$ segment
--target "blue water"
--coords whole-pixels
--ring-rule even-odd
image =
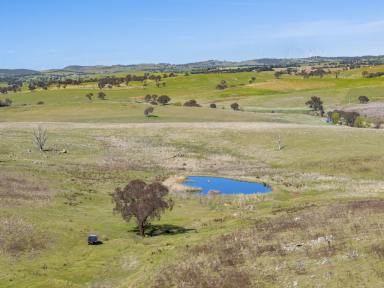
[[[203,189],[197,194],[207,195],[209,190],[217,190],[221,192],[219,193],[225,195],[248,194],[254,194],[271,192],[272,190],[270,187],[264,184],[253,182],[249,182],[237,180],[226,178],[206,176],[190,176],[185,180],[184,184],[191,187],[197,187]]]

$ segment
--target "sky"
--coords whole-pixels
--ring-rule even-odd
[[[0,68],[23,68],[36,69],[61,68],[68,65],[103,65],[149,63],[186,63],[214,59],[234,61],[262,58],[289,58],[319,56],[346,56],[379,55],[384,54],[384,0],[324,0],[320,1],[304,0],[150,0],[142,1],[114,0],[0,0]]]

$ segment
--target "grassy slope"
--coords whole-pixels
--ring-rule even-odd
[[[22,202],[16,205],[2,204],[0,217],[16,215],[35,225],[37,230],[45,231],[47,248],[34,254],[21,255],[17,258],[5,254],[0,257],[0,287],[146,287],[151,281],[149,277],[168,261],[172,262],[185,250],[185,246],[211,242],[214,237],[250,226],[256,219],[273,215],[272,211],[313,203],[326,206],[340,201],[381,197],[383,189],[382,172],[384,135],[382,131],[326,127],[281,128],[237,130],[228,125],[227,129],[193,128],[186,129],[162,128],[96,130],[78,129],[49,129],[49,147],[53,150],[40,154],[32,146],[32,130],[0,129],[0,171],[23,178],[27,175],[47,183],[54,197],[48,204]],[[364,94],[380,101],[382,97],[383,79],[335,79],[331,78],[307,80],[287,78],[275,80],[270,73],[256,74],[261,87],[238,86],[219,92],[213,88],[223,77],[231,84],[246,84],[252,73],[181,76],[166,80],[167,88],[140,87],[107,90],[108,100],[88,103],[84,95],[93,89],[89,87],[7,94],[14,100],[14,107],[0,109],[0,121],[75,121],[79,122],[208,121],[270,121],[320,124],[320,120],[302,114],[304,101],[311,95],[319,95],[330,104],[347,104],[349,97]],[[268,182],[273,186],[274,192],[264,197],[252,197],[246,200],[256,208],[250,211],[242,209],[240,198],[225,198],[209,204],[204,199],[174,195],[177,204],[173,212],[166,214],[158,224],[170,224],[195,230],[186,233],[141,239],[131,231],[135,225],[125,223],[117,216],[113,216],[109,193],[133,178],[143,178],[149,181],[159,177],[189,174],[211,174],[238,177],[244,176]],[[213,101],[225,106],[235,100],[248,110],[262,113],[235,112],[219,109],[175,107],[171,106],[155,108],[159,118],[146,119],[141,115],[144,105],[130,102],[148,93],[169,94],[175,102],[195,98],[204,104]],[[359,269],[350,261],[340,262],[343,269],[327,266],[315,273],[315,282],[322,281],[336,288],[336,280],[344,277],[345,286],[353,287],[355,279],[346,277],[348,271],[369,277],[374,284],[382,280],[379,274],[369,272],[374,258],[367,256],[369,261],[359,258]],[[105,241],[104,245],[93,247],[85,245],[86,235],[96,231]],[[357,251],[364,252],[365,244],[354,239],[353,231],[348,231],[346,235]],[[281,135],[285,147],[281,152],[275,149],[277,135]],[[325,272],[332,272],[335,278],[322,279]],[[172,158],[178,152],[183,152],[184,158]],[[264,113],[274,109],[284,113]],[[304,256],[291,256],[295,262]],[[34,105],[39,100],[45,101],[44,105]],[[377,238],[373,231],[366,237]],[[60,154],[61,149],[66,149],[68,154]]]
[[[108,121],[115,122],[126,121],[131,122],[144,121],[141,116],[145,104],[134,103],[148,94],[166,94],[172,97],[173,103],[194,99],[206,106],[212,102],[218,103],[219,107],[229,109],[229,104],[237,100],[244,110],[263,112],[279,111],[284,112],[297,112],[301,113],[307,109],[304,104],[309,97],[315,95],[321,96],[328,108],[338,104],[358,103],[357,97],[363,94],[367,95],[373,101],[382,101],[384,97],[383,93],[384,83],[382,78],[367,79],[357,78],[347,78],[351,71],[344,71],[339,80],[330,75],[322,79],[316,78],[305,80],[295,76],[285,76],[277,81],[271,72],[255,73],[242,73],[181,76],[164,79],[168,86],[161,88],[156,88],[153,82],[147,87],[142,87],[140,83],[131,83],[129,87],[124,86],[106,90],[108,100],[103,101],[95,100],[91,103],[84,97],[89,92],[97,93],[96,84],[88,84],[81,87],[52,88],[47,91],[24,91],[20,93],[5,95],[13,100],[14,106],[1,110],[0,121],[25,121],[29,120],[38,121]],[[233,117],[238,121],[252,121],[252,117],[229,114],[223,112],[211,117],[205,111],[196,117],[186,109],[180,108],[174,110],[160,108],[157,114],[165,121],[186,121],[188,117],[193,122],[197,118],[206,121],[214,119],[227,121]],[[223,78],[228,82],[229,88],[225,90],[216,90],[215,87]],[[249,80],[254,74],[257,78],[256,83],[248,84]],[[45,105],[35,105],[39,101],[43,101]],[[263,120],[256,116],[254,120],[258,121]]]

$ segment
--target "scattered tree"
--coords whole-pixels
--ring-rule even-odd
[[[34,130],[34,142],[38,149],[42,152],[44,152],[44,148],[48,138],[47,134],[47,130],[42,128],[41,126],[38,126],[38,128]]]
[[[169,103],[171,99],[169,96],[165,95],[161,95],[161,96],[157,98],[157,102],[163,105],[165,105]]]
[[[235,102],[236,103],[232,103],[230,106],[234,111],[238,111],[239,109],[239,104]]]
[[[92,101],[93,93],[88,93],[84,96],[90,101]]]
[[[276,79],[280,79],[281,77],[284,73],[283,71],[276,71],[274,74],[274,75]]]
[[[183,105],[183,106],[190,107],[201,107],[201,105],[196,102],[198,101],[194,100],[190,100],[186,101]]]
[[[228,84],[227,84],[226,80],[221,80],[220,82],[216,87],[216,89],[220,90],[224,90],[224,89],[228,88]]]
[[[144,110],[144,114],[147,118],[148,117],[154,112],[154,107],[148,107]]]
[[[105,100],[106,98],[106,94],[104,92],[100,91],[98,94],[98,98],[102,100]]]
[[[308,106],[314,111],[319,111],[321,114],[322,117],[324,113],[323,103],[320,97],[316,96],[312,96],[310,100],[305,103]]]
[[[211,103],[210,106],[210,108],[217,108],[216,104],[215,103]]]
[[[115,206],[113,211],[120,214],[124,220],[128,222],[133,218],[135,219],[141,236],[145,237],[145,229],[149,226],[151,221],[155,219],[160,219],[162,213],[166,210],[171,210],[173,207],[173,200],[164,198],[168,195],[168,188],[160,183],[156,182],[149,184],[147,184],[141,180],[133,180],[122,189],[118,187],[112,195],[113,202]]]
[[[7,98],[3,100],[0,100],[0,107],[6,107],[11,106],[12,102],[12,100]]]
[[[361,105],[362,104],[366,104],[371,100],[366,96],[359,96],[358,99]]]

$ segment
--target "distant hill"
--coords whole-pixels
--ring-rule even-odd
[[[39,74],[41,73],[38,71],[26,69],[0,69],[0,76],[25,76]]]
[[[351,66],[364,65],[373,65],[384,64],[384,55],[379,56],[340,57],[322,57],[318,56],[306,58],[266,58],[241,61],[232,61],[212,60],[180,64],[160,63],[156,64],[152,63],[148,63],[124,65],[113,65],[109,66],[103,65],[87,66],[73,65],[65,67],[62,69],[53,69],[39,72],[39,71],[24,69],[0,69],[0,77],[11,76],[26,76],[42,73],[67,75],[76,74],[100,74],[123,73],[128,73],[136,71],[155,72],[184,72],[203,71],[251,67],[261,67],[265,66],[274,67],[289,67],[305,65],[347,65]]]
[[[303,65],[330,64],[367,65],[384,64],[384,56],[371,56],[349,57],[326,57],[314,56],[316,57],[302,58],[268,58],[249,60],[236,62],[234,61],[230,61],[212,60],[182,64],[171,64],[167,63],[149,64],[114,65],[110,66],[96,65],[98,66],[82,66],[74,65],[65,67],[61,71],[81,73],[88,73],[103,74],[134,71],[169,72],[182,72],[198,70],[204,70],[226,68],[261,66],[296,66]]]

